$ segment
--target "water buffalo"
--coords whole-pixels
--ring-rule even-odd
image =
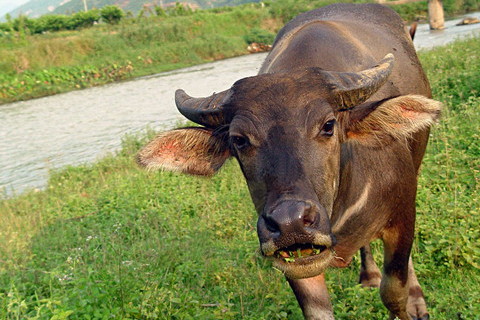
[[[381,297],[392,318],[409,319],[427,319],[428,315],[422,291],[415,275],[410,255],[414,234],[417,175],[426,146],[430,127],[440,115],[440,103],[431,99],[431,92],[428,81],[417,57],[410,37],[398,15],[386,7],[375,4],[335,4],[299,15],[280,31],[258,75],[239,80],[229,89],[205,98],[192,98],[179,89],[175,95],[176,106],[185,117],[202,126],[172,130],[161,134],[140,151],[137,162],[149,169],[164,169],[205,176],[213,175],[229,157],[237,158],[258,214],[257,230],[262,254],[272,260],[275,267],[284,272],[307,319],[334,319],[323,274],[328,266],[344,267],[348,265],[353,255],[361,248],[362,263],[361,280],[364,285],[379,286]],[[382,239],[384,246],[383,278],[369,252],[368,243],[377,238]]]

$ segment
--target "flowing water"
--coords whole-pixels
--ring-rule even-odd
[[[257,73],[266,54],[255,54],[215,62],[124,82],[37,99],[0,106],[0,192],[9,196],[20,193],[28,189],[44,187],[50,170],[72,165],[93,161],[119,148],[122,136],[143,130],[147,126],[156,129],[172,126],[177,120],[182,118],[176,109],[173,98],[175,89],[182,88],[193,96],[206,96],[227,89],[237,80]],[[459,20],[446,22],[446,30],[430,32],[427,25],[418,26],[415,42],[417,49],[429,48],[451,42],[457,38],[472,35],[480,35],[480,25],[454,26]],[[468,15],[480,18],[480,12]]]

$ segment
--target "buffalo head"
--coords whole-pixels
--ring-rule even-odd
[[[138,155],[138,163],[149,169],[165,169],[206,176],[214,174],[229,157],[235,157],[239,163],[248,185],[251,196],[259,216],[257,227],[262,255],[274,259],[274,265],[290,278],[303,278],[318,275],[329,265],[334,257],[336,240],[331,230],[330,220],[339,189],[342,146],[349,143],[360,144],[366,147],[380,148],[394,140],[405,139],[414,132],[431,125],[438,115],[438,102],[416,95],[401,96],[375,101],[370,99],[387,80],[393,67],[394,57],[390,53],[374,67],[360,72],[351,73],[326,71],[318,68],[310,68],[289,74],[264,74],[239,80],[230,89],[205,98],[191,98],[182,89],[176,92],[175,98],[178,109],[184,116],[203,127],[177,129],[161,134],[146,146]]]

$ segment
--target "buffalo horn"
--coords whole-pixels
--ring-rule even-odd
[[[194,98],[186,94],[184,90],[179,89],[175,93],[175,102],[180,113],[190,120],[198,124],[200,124],[210,128],[215,128],[225,123],[225,116],[223,108],[224,103],[228,97],[229,90],[214,94],[208,97],[202,98]]]
[[[387,54],[375,67],[355,73],[341,72],[325,72],[326,74],[327,81],[333,91],[337,106],[339,111],[351,109],[364,102],[374,94],[387,80],[393,68],[394,56],[391,54]]]

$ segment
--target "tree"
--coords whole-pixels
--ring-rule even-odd
[[[100,11],[101,16],[104,21],[109,24],[118,24],[120,21],[125,15],[124,11],[120,8],[114,5],[110,5],[102,8]]]
[[[47,31],[56,31],[63,30],[67,29],[71,19],[70,17],[63,15],[44,15],[39,18],[34,20],[34,23],[36,27],[33,31],[31,28],[32,33],[41,33]]]
[[[100,20],[100,14],[99,10],[95,9],[86,12],[82,11],[76,13],[71,16],[71,22],[69,28],[71,29],[75,29],[89,27]]]

